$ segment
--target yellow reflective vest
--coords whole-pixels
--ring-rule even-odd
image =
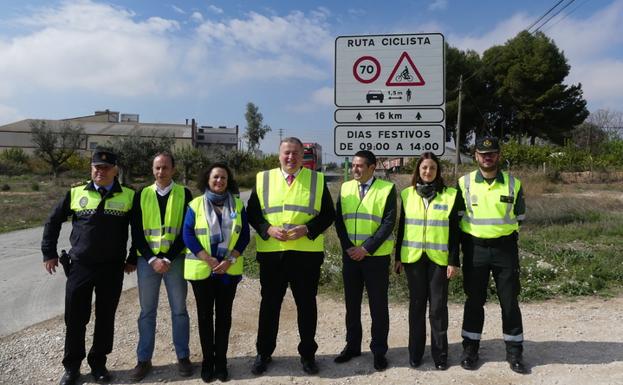
[[[478,238],[491,239],[509,235],[518,230],[519,226],[517,217],[514,212],[518,192],[522,186],[520,180],[506,173],[501,171],[505,183],[500,183],[497,178],[490,184],[484,182],[476,183],[477,170],[459,178],[459,185],[462,192],[466,208],[460,222],[460,227],[462,231]]]
[[[159,207],[156,188],[156,183],[145,188],[141,193],[140,201],[142,216],[143,232],[146,240],[154,255],[161,253],[165,253],[169,250],[175,239],[181,232],[183,220],[185,196],[185,191],[183,185],[174,184],[167,201],[164,219],[164,223],[161,223],[160,207]]]
[[[189,204],[195,215],[195,234],[199,242],[203,248],[209,255],[211,254],[210,233],[206,215],[203,195],[193,199]],[[184,278],[188,280],[200,280],[208,278],[212,272],[209,264],[190,252],[187,252],[184,265]],[[235,217],[232,223],[231,236],[227,245],[228,253],[232,251],[238,241],[242,228],[242,212],[243,206],[242,202],[238,197],[234,197],[235,205]],[[241,275],[243,272],[243,258],[241,254],[232,265],[227,269],[226,273],[230,275]]]
[[[85,189],[85,185],[74,187],[70,190],[71,199],[70,208],[77,216],[90,215],[94,214],[102,198],[98,191]],[[104,207],[104,213],[108,215],[119,216],[126,216],[132,207],[132,203],[135,191],[121,185],[122,193],[115,193],[111,196],[107,198]]]
[[[324,184],[324,174],[303,167],[292,183],[288,185],[280,168],[276,168],[271,170],[258,173],[256,177],[256,190],[264,218],[273,226],[283,227],[287,230],[296,226],[305,224],[319,214],[321,207]],[[258,252],[272,252],[290,250],[316,252],[324,252],[324,236],[321,234],[312,241],[306,235],[296,240],[279,241],[271,237],[265,240],[256,234],[256,247]]]
[[[440,194],[439,191],[426,207],[422,197],[418,195],[416,189],[412,186],[401,191],[401,196],[405,219],[403,240],[401,246],[401,262],[408,263],[413,263],[419,260],[425,252],[430,260],[441,266],[448,266],[448,247],[450,230],[449,225],[450,214],[456,200],[457,190],[448,186]]]
[[[342,184],[340,194],[340,199],[342,215],[348,237],[355,246],[359,246],[377,231],[381,224],[387,199],[394,185],[393,183],[379,179],[375,179],[362,200],[359,193],[359,182],[352,180]],[[375,256],[391,254],[394,244],[393,237],[390,235],[372,255]]]

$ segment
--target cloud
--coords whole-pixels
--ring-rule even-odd
[[[186,12],[181,8],[175,5],[171,5],[171,7],[176,13],[181,14],[185,14]]]
[[[200,12],[196,11],[192,13],[191,18],[194,21],[198,23],[202,23],[204,20],[203,16]]]
[[[15,108],[8,106],[0,104],[0,125],[2,125],[21,120],[26,118],[20,114]]]
[[[21,24],[30,28],[25,34],[0,40],[0,82],[8,93],[48,89],[53,92],[71,89],[78,89],[114,95],[138,95],[166,89],[167,79],[162,75],[172,71],[175,65],[171,59],[173,50],[168,35],[179,29],[178,22],[154,16],[143,21],[136,21],[132,12],[120,8],[87,1],[66,2],[57,7],[42,8],[29,17],[20,19]]]
[[[322,88],[314,90],[309,96],[308,100],[302,103],[295,105],[287,107],[286,109],[293,112],[300,113],[307,113],[315,111],[329,107],[334,107],[334,89],[331,87],[322,87]]]
[[[566,82],[573,84],[582,83],[582,88],[584,92],[584,98],[589,102],[588,107],[590,112],[601,108],[622,111],[623,101],[621,94],[623,87],[623,61],[605,59],[574,66]]]
[[[432,11],[441,10],[446,10],[447,8],[447,0],[434,0],[430,5],[429,3],[428,9]]]
[[[480,36],[463,36],[452,33],[446,34],[447,42],[452,46],[464,50],[474,50],[481,54],[491,46],[504,44],[508,40],[516,36],[521,31],[533,22],[533,18],[523,13],[519,13],[514,15],[510,18],[495,25],[493,29]]]
[[[198,43],[194,46],[192,56],[196,62],[211,62],[212,68],[204,68],[204,76],[214,84],[247,81],[262,81],[273,79],[281,81],[289,79],[326,79],[332,76],[333,47],[334,39],[326,23],[328,10],[320,9],[308,14],[296,11],[284,16],[267,16],[254,12],[249,13],[246,18],[238,18],[222,21],[207,20],[196,29],[196,36]]]
[[[218,7],[214,5],[209,5],[208,8],[212,13],[217,14],[219,15],[224,13],[224,11],[223,9]]]

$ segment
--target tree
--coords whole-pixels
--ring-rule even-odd
[[[258,149],[260,141],[263,140],[266,134],[271,131],[271,127],[263,124],[263,115],[259,112],[259,108],[251,102],[248,102],[246,108],[245,118],[247,122],[246,132],[243,137],[247,140],[248,150],[254,152]]]
[[[175,142],[174,136],[170,136],[165,133],[156,134],[156,136],[145,137],[141,135],[140,131],[137,131],[128,136],[122,137],[116,137],[108,142],[110,149],[118,156],[118,166],[120,170],[119,180],[124,183],[131,183],[133,175],[151,175],[152,160],[155,154],[159,152],[166,151],[170,152]]]
[[[486,89],[491,91],[492,108],[488,110],[489,127],[500,137],[512,136],[518,138],[529,136],[533,144],[537,137],[547,139],[558,144],[563,144],[573,128],[584,121],[588,114],[582,92],[581,84],[569,86],[562,83],[569,73],[569,66],[564,55],[553,42],[540,31],[534,35],[524,31],[501,46],[495,46],[484,52],[482,61],[485,69]]]
[[[32,140],[37,146],[35,154],[50,165],[54,178],[57,179],[61,167],[77,150],[83,146],[86,137],[83,133],[83,129],[80,125],[73,127],[70,122],[50,123],[40,120],[36,120],[30,123],[32,136]]]
[[[211,160],[207,152],[201,150],[190,146],[185,146],[174,150],[174,157],[176,161],[176,168],[179,173],[181,173],[184,184],[188,184],[192,176],[197,175],[200,170],[207,167]]]

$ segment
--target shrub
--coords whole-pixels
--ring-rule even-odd
[[[0,153],[0,160],[11,161],[19,164],[23,164],[28,161],[29,157],[22,148],[9,148]]]
[[[28,165],[23,163],[16,162],[11,160],[6,160],[2,159],[4,160],[0,160],[0,175],[4,175],[11,176],[21,175],[25,174],[29,172]]]

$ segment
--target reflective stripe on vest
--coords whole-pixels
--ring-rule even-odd
[[[258,173],[256,177],[256,190],[264,218],[273,226],[283,227],[287,230],[299,225],[306,224],[320,213],[324,183],[324,175],[303,167],[292,183],[288,185],[280,168]],[[296,240],[279,241],[271,237],[266,241],[256,234],[256,247],[258,252],[269,252],[290,250],[320,252],[324,251],[324,237],[321,233],[316,239],[312,240],[304,236]]]
[[[508,235],[518,230],[518,217],[513,213],[517,197],[516,193],[521,187],[520,180],[503,171],[504,184],[495,179],[490,185],[484,181],[480,183],[475,182],[477,170],[460,178],[459,185],[462,191],[466,209],[460,222],[462,231],[475,237],[489,239]],[[503,196],[512,198],[512,204],[502,201]]]
[[[342,214],[347,234],[349,238],[354,245],[359,246],[376,232],[381,224],[386,202],[389,195],[394,185],[393,183],[379,179],[375,179],[362,200],[359,193],[359,184],[355,179],[342,184],[340,192],[340,198]],[[372,255],[375,256],[391,254],[394,244],[393,237],[390,235],[379,247]]]
[[[70,191],[71,200],[70,203],[70,209],[74,212],[76,216],[84,216],[94,214],[102,199],[98,191],[85,189],[88,185],[73,187]],[[127,187],[121,186],[122,192],[115,192],[105,200],[103,215],[122,216],[127,216],[132,206],[132,202],[135,192]]]
[[[211,248],[208,223],[207,222],[203,195],[193,199],[189,204],[189,206],[195,214],[195,234],[199,242],[208,255],[211,255]],[[212,272],[209,264],[189,251],[186,255],[184,266],[184,278],[188,280],[200,280],[208,278]],[[228,253],[232,251],[238,240],[241,232],[242,222],[241,214],[243,206],[242,202],[238,197],[234,197],[236,217],[232,224],[233,228],[231,234],[227,247]],[[227,269],[226,273],[230,275],[241,275],[243,271],[243,258],[241,254],[232,265]]]
[[[419,196],[414,187],[408,187],[401,192],[402,203],[405,216],[405,223],[403,239],[401,246],[401,262],[412,263],[418,261],[425,251],[430,260],[441,266],[447,266],[448,262],[449,222],[450,213],[456,200],[457,190],[447,186],[443,192],[436,194],[426,207],[421,196]]]
[[[158,201],[156,183],[145,188],[141,193],[140,201],[142,216],[143,233],[148,244],[154,255],[167,252],[175,240],[176,236],[180,234],[183,220],[185,196],[185,191],[183,185],[174,184],[167,200],[164,218],[164,223],[161,223],[160,207]],[[137,250],[138,255],[142,254]]]

